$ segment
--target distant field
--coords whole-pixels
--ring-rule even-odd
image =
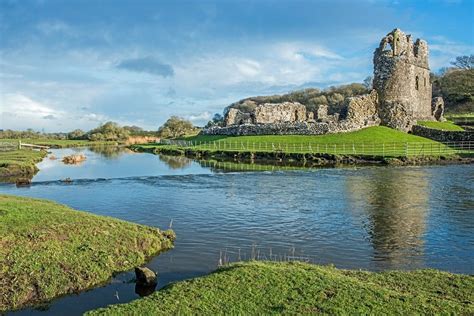
[[[165,147],[155,144],[149,144],[139,145],[144,149],[156,147],[172,149],[173,148],[188,148],[194,150],[248,152],[273,152],[296,153],[326,153],[340,155],[363,155],[392,157],[422,155],[448,155],[454,153],[452,149],[436,141],[380,126],[363,129],[355,132],[309,136],[301,135],[275,135],[253,136],[238,136],[234,137],[224,136],[204,136],[200,135],[173,141],[171,146]]]
[[[474,277],[433,270],[371,272],[342,270],[329,266],[321,266],[298,262],[285,262],[281,263],[252,261],[245,263],[238,263],[223,267],[210,275],[175,283],[146,297],[126,304],[114,305],[91,312],[87,315],[272,315],[312,315],[316,314],[333,315],[472,315],[474,311]]]
[[[418,121],[417,124],[423,126],[434,129],[448,131],[464,131],[464,129],[450,121],[441,122],[435,121]]]
[[[46,139],[21,139],[22,144],[23,143],[47,146],[59,148],[74,147],[78,147],[98,145],[115,145],[118,143],[114,141],[100,141],[78,140],[68,140]],[[0,142],[6,142],[17,143],[20,141],[17,139],[0,139]]]

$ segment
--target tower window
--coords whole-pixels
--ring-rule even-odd
[[[426,88],[426,84],[427,82],[426,77],[424,77],[424,85]]]
[[[416,76],[415,81],[415,89],[418,90],[419,90],[419,78],[420,77]]]

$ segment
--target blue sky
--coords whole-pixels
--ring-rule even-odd
[[[180,115],[199,125],[231,103],[247,96],[281,93],[304,87],[323,87],[361,81],[372,72],[372,55],[381,38],[395,27],[428,41],[430,49],[430,62],[433,72],[446,65],[456,56],[474,53],[474,0],[404,1],[349,0],[315,1],[193,1],[55,0],[0,0],[0,128],[64,131],[80,128],[87,130],[109,120],[155,130],[171,115]]]

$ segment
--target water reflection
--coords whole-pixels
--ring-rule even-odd
[[[423,267],[424,243],[423,235],[426,231],[426,223],[428,215],[429,199],[429,188],[428,177],[423,169],[407,168],[376,168],[371,177],[364,177],[358,176],[348,177],[346,183],[354,206],[353,211],[360,224],[367,232],[374,250],[373,256],[375,264],[383,262],[383,268],[412,267]]]
[[[116,159],[120,157],[122,155],[126,153],[129,154],[134,152],[129,149],[125,147],[120,146],[100,145],[98,146],[94,146],[88,147],[88,150],[95,153],[100,155],[101,156],[106,159]]]
[[[158,156],[160,160],[161,161],[167,164],[170,168],[175,170],[178,169],[182,169],[188,167],[192,164],[193,160],[190,159],[184,156],[174,156],[160,155]]]

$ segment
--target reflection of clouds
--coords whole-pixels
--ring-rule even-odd
[[[422,169],[414,168],[399,169],[395,168],[375,168],[362,176],[347,177],[347,185],[352,207],[352,214],[364,227],[373,246],[374,252],[374,261],[387,261],[395,267],[406,264],[421,265],[424,248],[423,234],[425,233],[429,193],[428,179]]]

